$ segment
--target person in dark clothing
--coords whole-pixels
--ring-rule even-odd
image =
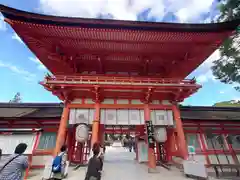
[[[137,146],[136,141],[136,139],[133,139],[133,143],[132,144],[134,152],[136,153]]]
[[[89,161],[86,175],[85,180],[100,180],[101,178],[101,173],[103,165],[103,161],[102,160],[99,156],[100,150],[100,145],[94,144],[93,147],[93,157],[91,157]]]
[[[14,154],[8,156],[0,161],[0,179],[3,180],[22,180],[24,175],[24,171],[28,168],[28,157],[23,155],[27,148],[27,144],[23,143],[19,143],[15,149]]]
[[[0,161],[2,157],[2,149],[0,149]]]

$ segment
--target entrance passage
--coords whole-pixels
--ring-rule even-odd
[[[130,152],[129,149],[126,148],[121,145],[123,144],[119,141],[114,141],[112,145],[107,147],[104,160],[106,161],[104,162],[115,163],[123,162],[126,163],[133,163],[130,161],[134,161],[134,160],[136,156],[134,151]]]
[[[109,162],[114,162],[114,163],[126,161],[133,161],[136,157],[135,151],[136,139],[135,140],[136,132],[136,128],[135,126],[131,126],[127,125],[129,126],[105,126],[104,130],[105,134],[105,138],[106,150],[106,154],[105,152],[106,157],[105,160]]]
[[[134,152],[130,152],[125,149],[122,147],[115,147],[114,143],[112,147],[108,148],[106,153],[105,156],[104,166],[102,179],[106,180],[110,180],[114,179],[119,180],[127,180],[125,179],[134,180],[160,180],[158,179],[165,180],[184,180],[188,178],[183,177],[182,173],[177,169],[172,168],[171,171],[169,171],[162,167],[158,166],[157,168],[159,172],[159,173],[148,174],[148,167],[145,163],[141,164],[137,163],[134,159]],[[118,145],[118,142],[115,144]]]

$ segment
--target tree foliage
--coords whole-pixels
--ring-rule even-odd
[[[216,103],[212,106],[221,107],[240,107],[240,101],[232,100],[228,101],[225,101]]]
[[[20,103],[21,101],[21,97],[20,92],[17,92],[14,96],[12,100],[9,101],[9,103]]]
[[[220,48],[221,58],[214,61],[212,66],[213,74],[219,80],[224,83],[231,84],[235,83],[240,84],[240,50],[239,46],[240,40],[239,30],[237,30],[233,35],[226,40]],[[223,2],[222,0],[219,8],[221,13],[218,19],[218,21],[222,22],[225,21],[229,21],[240,18],[240,0],[224,0]],[[240,88],[236,86],[236,89],[240,90]]]

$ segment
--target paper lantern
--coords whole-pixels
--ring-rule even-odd
[[[167,136],[166,129],[163,127],[157,127],[159,128],[155,128],[154,133],[154,137],[156,142],[165,142],[167,140]]]
[[[88,138],[89,134],[89,130],[87,125],[85,124],[81,124],[76,127],[76,131],[75,135],[76,141],[81,142],[85,142]]]

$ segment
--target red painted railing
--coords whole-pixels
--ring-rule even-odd
[[[140,85],[145,85],[143,84],[150,85],[159,85],[163,84],[170,85],[174,84],[175,85],[180,85],[184,86],[188,85],[193,86],[197,86],[202,87],[198,85],[197,85],[195,80],[187,80],[189,79],[183,80],[179,79],[163,78],[154,78],[134,77],[119,77],[99,76],[54,76],[56,77],[51,76],[47,76],[45,79],[44,83],[55,83],[53,84],[60,83],[64,83],[89,84],[114,84],[131,85],[135,85],[133,84]]]

